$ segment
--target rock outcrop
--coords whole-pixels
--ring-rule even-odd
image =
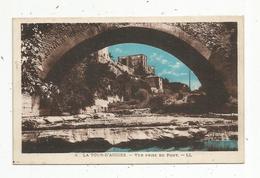
[[[93,119],[90,114],[84,117],[81,115],[79,116],[49,117],[35,119],[31,118],[24,119],[23,124],[23,132],[22,136],[23,144],[23,152],[67,152],[72,150],[99,151],[105,151],[113,147],[117,147],[137,149],[155,146],[164,147],[168,145],[185,145],[192,142],[210,137],[210,131],[223,129],[227,131],[232,131],[232,138],[234,137],[237,127],[235,127],[236,121],[228,123],[225,119],[207,118],[197,118],[179,117],[152,115],[144,117],[120,117]],[[230,135],[225,132],[227,137]],[[220,133],[217,137],[221,137]]]

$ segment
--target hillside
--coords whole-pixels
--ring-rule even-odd
[[[92,55],[88,55],[83,62],[77,64],[65,75],[61,81],[54,84],[60,89],[58,94],[44,100],[41,104],[42,107],[46,107],[52,111],[49,112],[53,115],[59,114],[65,112],[73,113],[77,113],[79,109],[89,106],[93,105],[95,98],[100,98],[105,99],[109,96],[117,95],[124,98],[125,103],[128,105],[134,105],[134,107],[139,107],[145,104],[141,104],[145,99],[147,104],[149,99],[147,99],[151,92],[150,87],[148,83],[141,79],[137,78],[118,67],[116,63],[111,62],[107,63],[103,63],[95,62],[97,60],[92,60]]]

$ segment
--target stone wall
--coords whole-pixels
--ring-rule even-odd
[[[149,76],[145,78],[145,81],[147,81],[147,84],[148,82],[153,92],[158,93],[159,91],[159,93],[163,92],[163,83],[161,78],[157,76]]]
[[[118,59],[118,63],[120,63],[132,69],[136,72],[141,66],[143,70],[147,75],[154,75],[155,73],[155,72],[154,68],[148,65],[147,60],[147,56],[146,56],[143,54],[138,54],[136,55],[132,55],[119,57]]]
[[[111,61],[111,59],[109,55],[108,48],[107,47],[100,50],[97,52],[98,56],[97,59],[99,63],[107,63]]]
[[[40,104],[40,100],[39,96],[31,96],[27,94],[23,94],[22,97],[22,115],[23,117],[36,116],[40,115],[40,109],[39,111]]]
[[[236,39],[231,38],[233,28],[230,33],[222,23],[214,23],[213,27],[204,23],[185,24],[185,26],[175,23],[106,23],[80,24],[77,23],[73,24],[45,24],[46,28],[40,36],[35,36],[31,39],[24,39],[35,41],[36,44],[39,44],[39,52],[42,58],[42,65],[40,73],[41,78],[46,79],[51,70],[58,70],[62,71],[64,64],[60,61],[78,61],[73,57],[80,55],[79,52],[92,52],[110,45],[121,43],[130,42],[144,43],[150,45],[160,48],[174,55],[185,63],[198,77],[209,94],[211,102],[215,105],[219,102],[221,105],[225,100],[227,90],[231,95],[237,88],[236,64],[237,56],[233,57],[222,55],[221,49],[226,49],[226,44],[231,44],[236,46]],[[211,47],[210,42],[219,43]],[[224,27],[217,31],[219,24]],[[212,50],[216,52],[217,55],[212,54]],[[217,48],[218,51],[215,50],[218,45],[222,48]],[[231,76],[229,71],[233,71]],[[204,40],[204,35],[207,40]],[[218,40],[213,40],[217,37]],[[223,99],[219,101],[222,97]]]

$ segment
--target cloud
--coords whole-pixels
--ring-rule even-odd
[[[115,50],[114,51],[118,53],[122,53],[124,51],[120,48],[115,48]]]
[[[152,55],[150,55],[150,58],[154,58],[157,54],[158,53],[152,53]]]
[[[195,90],[199,88],[200,86],[201,88],[201,84],[200,81],[196,80],[192,80],[191,82],[191,86],[192,90]]]
[[[167,64],[169,62],[165,59],[161,59],[160,62],[163,64]]]
[[[173,68],[171,69],[176,69],[180,68],[182,64],[179,62],[174,63],[176,64],[170,64],[169,67]]]
[[[176,72],[172,70],[167,70],[165,69],[158,73],[159,76],[163,76],[170,75],[177,77],[181,76],[185,76],[189,74],[184,72],[176,73]]]
[[[154,62],[169,66],[172,69],[178,69],[182,67],[183,67],[183,63],[182,63],[178,61],[177,60],[174,64],[174,61],[170,60],[172,61],[170,61],[166,59],[165,58],[164,56],[156,53],[152,53],[152,55],[150,55],[150,61],[156,63]]]
[[[158,62],[162,64],[168,64],[168,60],[165,59],[163,55],[159,55],[156,53],[152,53],[152,55],[150,55],[150,58],[151,62]]]

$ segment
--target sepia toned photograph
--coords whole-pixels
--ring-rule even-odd
[[[13,105],[14,113],[13,118],[14,164],[119,164],[134,163],[138,164],[175,163],[242,163],[244,154],[243,79],[243,17],[214,17],[178,18],[171,17],[167,18],[59,18],[13,19],[13,88],[14,100]]]

